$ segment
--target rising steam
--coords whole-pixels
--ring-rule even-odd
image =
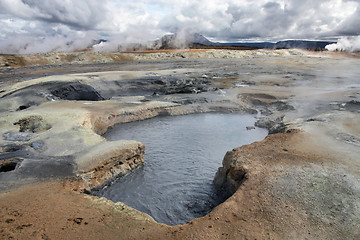
[[[82,50],[92,46],[93,40],[98,37],[96,33],[88,32],[82,36],[52,36],[40,37],[23,35],[19,34],[12,37],[6,40],[0,42],[0,54],[31,54],[35,53],[58,52],[69,52],[77,50]]]
[[[325,48],[330,51],[341,51],[352,52],[356,52],[360,51],[360,36],[355,36],[357,37],[344,37],[340,39],[339,39],[337,43],[327,45]]]

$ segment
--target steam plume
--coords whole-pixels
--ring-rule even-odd
[[[18,34],[14,35],[9,39],[4,41],[0,41],[0,54],[27,54],[38,53],[55,52],[53,51],[62,52],[68,52],[76,50],[84,49],[87,47],[92,45],[92,41],[97,38],[97,34],[93,32],[88,32],[85,34],[79,34],[75,36],[54,36],[38,37]]]
[[[356,52],[360,51],[360,36],[355,36],[357,37],[344,37],[340,39],[339,39],[337,43],[327,45],[325,48],[330,51],[341,51],[352,52]]]

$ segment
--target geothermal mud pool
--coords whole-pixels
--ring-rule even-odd
[[[246,51],[210,50],[206,51],[170,51],[162,53],[116,53],[112,54],[76,53],[64,58],[59,54],[17,56],[18,65],[46,63],[51,65],[1,67],[0,74],[0,238],[27,239],[104,239],[182,239],[360,239],[360,123],[360,63],[358,54],[306,52],[295,50],[266,50]],[[244,143],[237,139],[235,145],[227,146],[218,157],[211,173],[205,174],[208,182],[212,181],[217,167],[216,183],[226,187],[234,194],[205,215],[181,225],[169,226],[158,223],[148,215],[123,204],[87,194],[111,184],[114,180],[127,181],[123,176],[135,171],[136,175],[152,164],[147,154],[144,164],[145,147],[152,154],[150,148],[152,142],[137,136],[128,137],[135,140],[125,140],[120,133],[119,138],[108,140],[102,136],[113,126],[134,126],[144,132],[149,131],[140,127],[148,121],[128,123],[152,118],[153,123],[167,119],[157,117],[209,113],[257,114],[256,122],[251,121],[247,135],[263,129],[252,129],[251,125],[269,130],[269,135],[263,140],[239,147]],[[8,66],[7,61],[13,56],[0,56],[0,65]],[[165,179],[172,179],[172,171],[167,171]],[[170,124],[179,129],[183,126],[179,122]],[[190,115],[190,120],[207,115]],[[194,155],[204,157],[210,153],[206,152]],[[187,206],[198,202],[185,200]],[[201,121],[197,119],[192,125],[199,126]],[[171,134],[162,134],[165,140]],[[213,137],[200,139],[205,142]],[[200,215],[185,219],[182,223]],[[217,127],[212,127],[213,135]],[[192,170],[193,166],[184,164]],[[174,193],[182,195],[180,190]]]
[[[212,114],[208,113],[174,117],[159,117],[154,119],[118,125],[106,133],[105,137],[110,140],[130,139],[140,141],[145,144],[145,162],[143,166],[126,176],[121,178],[112,185],[96,194],[107,198],[115,202],[120,201],[152,216],[156,221],[170,225],[183,224],[195,218],[203,216],[225,200],[232,194],[221,186],[215,186],[213,181],[217,170],[221,166],[223,157],[228,150],[243,145],[262,140],[267,134],[267,130],[254,127],[255,119],[252,115],[224,114]]]

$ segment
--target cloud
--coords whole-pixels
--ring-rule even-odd
[[[353,36],[360,35],[360,1],[344,0],[324,0],[320,1],[306,0],[201,0],[194,1],[188,0],[167,1],[163,0],[140,0],[136,1],[128,0],[41,0],[0,0],[0,53],[9,50],[4,48],[12,42],[18,42],[20,49],[27,49],[40,43],[45,44],[43,49],[69,49],[69,43],[83,43],[82,48],[87,46],[92,39],[84,39],[89,37],[106,38],[112,42],[112,49],[123,43],[145,42],[162,37],[165,33],[174,32],[184,32],[199,33],[214,39],[227,41],[264,40],[276,41],[286,39],[335,39],[345,36]],[[41,46],[29,49],[40,50]],[[17,49],[13,43],[11,49]],[[39,43],[26,42],[31,40]],[[53,40],[57,44],[51,44]]]
[[[73,28],[89,30],[90,29],[96,29],[98,24],[105,20],[104,16],[107,16],[106,8],[100,1],[94,0],[78,0],[74,1],[68,0],[40,0],[42,1],[34,0],[2,0],[0,3],[1,12],[12,17],[30,20],[38,20],[51,23],[58,23],[73,27]]]
[[[346,18],[344,20],[336,29],[337,34],[341,35],[352,36],[356,35],[360,35],[360,7],[358,4],[356,11],[352,14],[350,15]]]
[[[263,0],[253,1],[249,0],[237,1],[230,0],[218,1],[209,1],[200,0],[196,1],[178,1],[173,6],[172,13],[165,16],[159,23],[161,28],[168,31],[172,31],[180,29],[188,29],[193,32],[199,32],[205,35],[225,40],[240,40],[255,39],[259,40],[266,39],[270,40],[293,39],[323,39],[329,37],[336,37],[342,35],[337,29],[340,28],[345,29],[340,25],[346,25],[350,30],[347,35],[352,35],[356,20],[360,14],[358,9],[359,3],[355,1],[325,0],[320,1],[304,0],[293,0],[271,1]],[[346,23],[346,20],[352,18],[356,19],[351,22]]]

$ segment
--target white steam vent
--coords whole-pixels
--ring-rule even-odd
[[[357,37],[344,37],[340,39],[339,39],[337,43],[327,45],[325,48],[330,51],[338,51],[355,52],[360,51],[360,36],[355,36]]]

